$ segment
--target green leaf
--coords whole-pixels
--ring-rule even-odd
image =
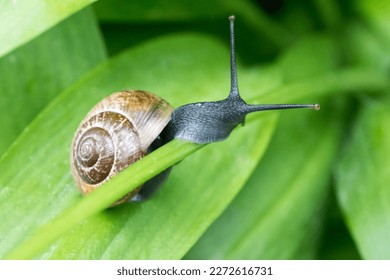
[[[381,38],[377,36],[375,32],[371,29],[364,25],[360,22],[355,22],[349,26],[348,30],[343,42],[345,46],[349,51],[347,55],[348,60],[350,64],[359,65],[366,65],[374,69],[377,69],[383,73],[387,71],[390,60],[388,56],[388,46],[382,42]]]
[[[5,173],[0,179],[1,239],[0,250],[2,257],[18,244],[33,235],[35,231],[81,199],[69,171],[69,149],[74,132],[87,111],[99,100],[116,90],[129,88],[147,89],[162,96],[176,105],[195,100],[220,99],[226,96],[229,88],[228,52],[218,43],[202,36],[183,35],[159,39],[127,52],[92,72],[89,76],[56,99],[29,127],[1,160],[0,167]],[[230,140],[219,144],[211,145],[176,167],[166,185],[153,200],[140,204],[131,204],[105,211],[85,221],[61,239],[43,258],[180,258],[234,197],[249,176],[265,147],[274,125],[271,114],[262,121],[250,123],[233,134]],[[134,236],[133,241],[140,245],[127,250],[128,236]],[[225,193],[221,199],[215,199],[216,193]],[[151,242],[157,232],[161,238]],[[191,212],[196,223],[187,217]],[[143,227],[145,237],[138,234]],[[226,176],[225,169],[235,177]],[[204,162],[210,162],[206,171]],[[210,60],[214,61],[203,71]],[[209,188],[209,181],[216,189]],[[262,81],[262,77],[256,77],[256,81]],[[256,91],[253,87],[251,93],[255,95]],[[156,218],[155,224],[148,222]],[[233,147],[239,147],[233,154]]]
[[[340,51],[337,47],[335,41],[328,37],[323,35],[310,35],[303,38],[294,44],[278,58],[277,63],[281,71],[283,80],[287,83],[297,81],[305,81],[305,82],[318,75],[329,73],[333,70],[335,70],[340,62]]]
[[[390,177],[389,167],[390,163],[388,155],[390,151],[390,132],[389,128],[390,116],[389,110],[390,106],[389,98],[376,101],[366,100],[364,108],[356,122],[350,141],[347,145],[343,156],[337,169],[337,195],[349,228],[363,258],[368,259],[390,259],[390,245],[388,238],[390,231],[390,218],[388,214],[390,210],[390,191],[389,187]]]
[[[379,40],[388,47],[390,46],[390,23],[389,19],[390,13],[390,2],[386,0],[359,0],[354,3],[358,11],[365,20],[373,29],[375,34]]]
[[[267,16],[258,5],[249,0],[242,0],[238,2],[234,0],[200,0],[196,1],[186,0],[176,0],[167,2],[163,0],[153,1],[130,1],[112,0],[110,1],[100,1],[94,4],[95,9],[100,20],[104,22],[115,22],[136,23],[165,22],[182,24],[183,22],[196,20],[196,24],[199,26],[206,20],[215,20],[216,18],[225,19],[231,14],[235,14],[242,23],[246,24],[255,31],[256,36],[251,37],[252,43],[261,44],[263,48],[269,44],[274,48],[279,48],[283,47],[290,42],[292,36],[289,31]],[[206,30],[213,27],[209,23]]]
[[[15,0],[10,1],[2,1],[0,4],[0,57],[29,41],[30,40],[56,24],[94,1],[95,0],[68,0],[64,1],[46,0],[25,0],[21,1]]]
[[[336,28],[340,24],[341,18],[340,8],[338,3],[336,1],[332,0],[315,0],[313,1],[318,11],[320,17],[323,23],[324,24],[329,28]]]
[[[227,16],[225,9],[226,1],[200,0],[195,2],[193,1],[180,1],[176,0],[167,2],[163,0],[147,1],[131,1],[112,0],[108,1],[99,1],[93,4],[99,18],[104,21],[122,22],[120,21],[129,22],[172,21],[177,21],[190,20],[198,18],[211,18],[217,16]],[[172,7],[176,7],[173,10]]]
[[[20,133],[31,121],[51,100],[68,86],[105,59],[105,51],[91,10],[83,10],[49,31],[33,40],[28,44],[0,59],[0,96],[1,100],[0,107],[0,126],[2,130],[2,136],[0,140],[0,156]]]

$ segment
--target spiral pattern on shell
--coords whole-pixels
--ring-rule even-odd
[[[116,174],[144,156],[148,151],[149,146],[158,136],[170,120],[173,109],[165,100],[146,91],[122,91],[111,95],[100,102],[90,111],[80,125],[75,135],[72,145],[71,162],[72,174],[81,193],[86,194],[97,188]],[[142,186],[116,202],[115,205],[128,200],[136,194]]]

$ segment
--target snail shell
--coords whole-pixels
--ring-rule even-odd
[[[144,156],[151,151],[149,148],[170,120],[174,109],[169,103],[154,94],[144,91],[131,90],[115,93],[101,101],[89,112],[80,125],[76,133],[72,144],[71,161],[72,174],[81,193],[87,194],[95,189],[119,172]],[[136,195],[143,186],[139,187],[118,201],[114,205],[127,201]]]

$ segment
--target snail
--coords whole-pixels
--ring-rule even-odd
[[[191,103],[175,109],[165,100],[147,91],[135,90],[124,91],[115,93],[99,102],[87,115],[79,126],[72,143],[71,152],[71,171],[79,190],[83,194],[87,194],[100,186],[116,174],[144,156],[173,139],[177,138],[195,143],[202,144],[225,140],[236,126],[244,123],[247,114],[258,111],[300,108],[309,108],[317,110],[321,107],[317,104],[296,104],[256,105],[248,104],[241,98],[238,90],[234,38],[234,16],[230,16],[230,53],[231,89],[227,98],[219,101]],[[164,181],[172,168],[169,168],[117,201],[113,205],[120,204],[127,201],[139,201],[148,198]]]

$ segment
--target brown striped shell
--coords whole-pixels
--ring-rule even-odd
[[[149,92],[132,90],[115,93],[101,101],[89,112],[80,125],[74,137],[71,149],[71,166],[72,174],[79,189],[82,194],[87,194],[95,189],[119,172],[147,154],[149,147],[169,122],[174,109],[170,104],[161,98]],[[142,187],[142,185],[115,203],[115,205],[125,202],[135,196]]]

